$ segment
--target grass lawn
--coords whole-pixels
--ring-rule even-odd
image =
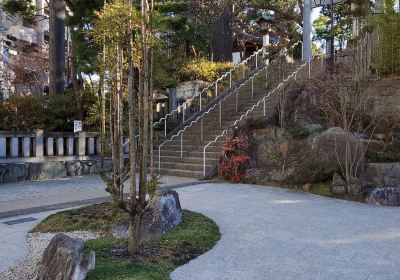
[[[109,280],[137,279],[146,280],[170,279],[169,275],[175,268],[184,264],[211,249],[221,237],[218,227],[213,221],[201,214],[184,210],[182,223],[161,237],[142,241],[143,254],[132,257],[127,256],[127,239],[111,237],[110,232],[113,225],[127,218],[126,214],[119,210],[113,210],[108,203],[104,203],[58,213],[50,216],[32,230],[32,232],[51,232],[83,230],[100,231],[105,233],[106,237],[85,241],[85,251],[96,251],[96,263],[94,271],[89,274],[88,279]]]

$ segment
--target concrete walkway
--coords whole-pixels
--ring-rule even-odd
[[[58,209],[101,202],[109,199],[110,195],[105,190],[105,184],[102,180],[99,175],[89,175],[78,177],[71,177],[59,179],[38,181],[27,181],[16,183],[12,183],[0,184],[0,219],[3,218]],[[195,179],[170,176],[164,176],[161,180],[162,184],[161,187],[167,187],[171,186],[193,184],[200,182]],[[129,184],[127,180],[125,191],[129,192]]]
[[[171,275],[173,280],[188,279],[221,279],[232,280],[236,279],[285,280],[333,279],[348,280],[352,279],[373,280],[400,279],[400,208],[383,208],[357,203],[330,199],[309,194],[269,187],[225,184],[206,184],[178,189],[183,208],[201,212],[215,221],[220,227],[222,238],[212,250],[174,271]]]

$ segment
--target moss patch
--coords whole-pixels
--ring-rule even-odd
[[[112,252],[117,248],[127,248],[127,240],[107,237],[87,241],[85,244],[85,250],[92,250],[96,252],[96,266],[94,271],[89,274],[88,280],[97,280],[150,279],[154,280],[169,279],[169,274],[177,267],[184,264],[211,249],[220,238],[219,230],[215,223],[206,217],[200,214],[184,210],[182,223],[162,237],[157,239],[148,240],[143,243],[142,248],[151,247],[157,252],[150,255],[137,256],[131,259],[127,258],[114,258]]]
[[[127,219],[129,219],[129,215],[123,210],[114,208],[109,202],[106,203],[96,204],[70,210],[59,212],[48,217],[30,231],[33,232],[60,232],[83,231],[94,231],[107,233],[111,231],[114,225]]]

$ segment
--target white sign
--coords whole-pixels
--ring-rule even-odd
[[[334,1],[330,0],[311,0],[311,4],[312,8],[313,8],[329,5],[333,2],[333,4],[339,3],[344,1],[342,0],[332,0]],[[308,0],[304,0],[306,1]]]
[[[74,133],[79,132],[83,131],[82,130],[82,121],[78,120],[74,120]]]

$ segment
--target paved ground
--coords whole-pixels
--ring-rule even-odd
[[[295,280],[324,279],[363,279],[373,280],[400,279],[400,208],[381,208],[368,205],[324,198],[317,196],[270,187],[226,184],[202,184],[178,189],[183,208],[200,212],[212,218],[220,227],[222,238],[212,250],[170,274],[174,280],[187,279],[230,279]],[[27,252],[25,236],[29,229],[52,212],[39,213],[23,217],[32,217],[39,220],[9,226],[3,223],[20,217],[0,219],[0,272],[23,258]],[[47,190],[65,185],[65,181],[52,181]],[[89,178],[82,178],[88,182],[94,182]],[[42,195],[46,196],[45,186]],[[75,197],[81,192],[75,191]],[[17,194],[15,201],[21,198]],[[29,199],[28,195],[20,199]],[[72,181],[68,181],[73,189]],[[51,197],[58,198],[54,193]],[[7,194],[11,199],[13,195]]]
[[[269,187],[225,184],[207,184],[178,189],[183,208],[200,212],[212,218],[219,226],[223,237],[212,250],[173,272],[171,275],[173,280],[188,279],[224,279],[228,280],[241,279],[284,280],[334,279],[347,280],[354,279],[373,280],[400,279],[400,208],[381,208],[363,204],[330,199],[303,193],[294,192],[283,189]]]
[[[61,179],[37,181],[27,181],[16,183],[0,184],[0,218],[4,218],[19,215],[69,207],[74,206],[100,202],[105,199],[109,198],[109,194],[105,191],[105,185],[101,178],[97,175],[89,175],[78,177],[70,177]],[[161,181],[163,187],[198,182],[196,179],[168,176],[164,176]],[[129,186],[127,186],[125,191],[129,191]]]

